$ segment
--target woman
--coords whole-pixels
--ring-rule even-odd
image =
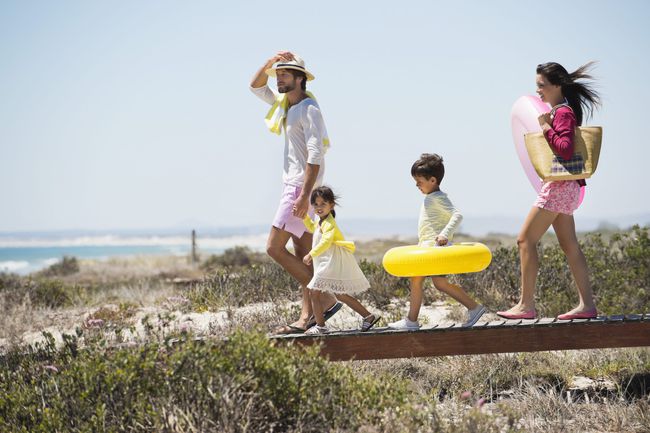
[[[519,303],[507,311],[496,312],[499,316],[509,319],[532,319],[536,317],[535,302],[535,287],[539,264],[536,244],[547,230],[552,225],[577,285],[580,299],[578,306],[566,313],[559,315],[558,319],[566,320],[582,318],[595,318],[597,313],[589,280],[586,260],[577,241],[573,213],[579,204],[581,186],[585,185],[585,180],[545,181],[522,227],[517,240],[520,255],[522,292]],[[538,119],[546,139],[556,154],[565,159],[572,158],[574,147],[575,127],[581,125],[585,112],[589,118],[596,107],[600,106],[600,97],[585,80],[594,80],[587,73],[594,62],[582,66],[572,73],[568,73],[564,67],[557,63],[550,62],[538,65],[536,72],[537,93],[543,101],[551,105],[551,112],[540,115]]]

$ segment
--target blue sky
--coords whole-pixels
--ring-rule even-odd
[[[572,70],[592,59],[600,62],[594,72],[605,104],[590,123],[605,127],[600,164],[575,218],[607,218],[650,213],[645,186],[650,149],[646,127],[650,94],[647,77],[650,70],[650,7],[648,2],[560,1],[436,2],[333,1],[313,3],[140,1],[136,2],[36,1],[7,1],[0,3],[0,231],[159,228],[181,225],[232,226],[270,223],[281,191],[282,139],[266,131],[263,120],[267,107],[247,90],[251,75],[277,50],[288,49],[300,54],[317,78],[309,86],[319,100],[333,144],[327,159],[326,181],[342,196],[340,214],[350,218],[416,218],[422,198],[409,174],[410,165],[423,151],[442,154],[448,170],[442,186],[467,218],[489,216],[524,217],[535,197],[517,158],[510,133],[510,108],[518,96],[535,93],[535,65],[554,60]]]

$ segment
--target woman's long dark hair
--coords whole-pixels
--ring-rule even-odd
[[[594,78],[588,73],[595,63],[592,61],[580,67],[574,72],[570,73],[561,65],[554,62],[550,62],[538,65],[536,70],[537,74],[543,75],[551,84],[561,86],[561,90],[563,95],[567,100],[575,115],[578,125],[582,125],[583,117],[583,113],[586,113],[586,119],[592,117],[594,110],[601,106],[601,99],[599,93],[593,89],[593,84]]]

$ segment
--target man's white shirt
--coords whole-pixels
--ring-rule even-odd
[[[325,151],[324,141],[327,137],[327,133],[320,108],[315,100],[311,98],[306,98],[290,107],[287,113],[284,125],[285,134],[283,183],[290,185],[302,187],[305,179],[305,170],[308,163],[320,166],[314,187],[320,186],[324,175]],[[251,87],[251,91],[261,99],[271,105],[276,102],[276,94],[266,85],[259,88]]]

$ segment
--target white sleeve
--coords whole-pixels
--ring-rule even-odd
[[[320,110],[318,106],[311,104],[309,104],[306,109],[303,119],[303,127],[308,154],[307,163],[315,165],[322,165],[324,154],[324,140],[327,136],[324,121]]]
[[[460,212],[452,203],[447,197],[441,198],[439,200],[439,205],[447,212],[451,215],[449,220],[444,228],[439,234],[449,239],[455,233],[459,226],[463,218]]]
[[[271,105],[275,102],[276,98],[275,93],[266,85],[258,88],[250,87],[250,90],[258,97],[264,101]]]

